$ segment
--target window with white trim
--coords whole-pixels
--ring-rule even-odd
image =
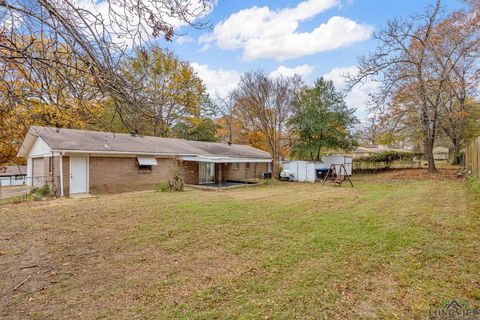
[[[152,157],[137,157],[138,168],[138,172],[141,173],[151,173],[153,168],[153,165],[157,165],[157,163],[156,158]]]
[[[49,172],[50,174],[53,173],[54,162],[53,161],[54,158],[52,157],[47,158],[49,159],[48,168],[49,168]]]

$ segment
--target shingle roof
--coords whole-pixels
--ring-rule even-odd
[[[187,140],[170,138],[165,138],[146,136],[93,131],[34,126],[30,128],[53,150],[73,151],[111,152],[128,153],[157,154],[186,155],[195,155],[211,157],[225,157],[252,158],[271,159],[270,153],[248,146],[235,144],[230,145],[221,143],[191,141]]]
[[[0,177],[5,176],[25,175],[26,175],[27,171],[27,167],[25,166],[0,166]]]

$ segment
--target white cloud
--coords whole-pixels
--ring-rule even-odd
[[[207,92],[212,96],[216,96],[225,97],[229,92],[235,88],[240,80],[241,76],[239,72],[235,70],[215,69],[210,69],[208,65],[204,64],[200,64],[193,62],[191,65],[197,73],[199,77],[203,80],[207,88]]]
[[[188,36],[178,36],[175,41],[177,45],[183,45],[185,44],[194,42],[194,39]]]
[[[306,80],[311,73],[313,72],[314,68],[314,67],[307,64],[306,64],[291,68],[283,66],[283,65],[280,66],[269,74],[269,78],[274,78],[279,76],[290,77],[296,75],[297,75]]]
[[[366,119],[369,114],[368,105],[370,101],[370,97],[369,94],[374,92],[378,87],[378,83],[374,81],[367,81],[365,84],[356,86],[349,91],[346,97],[346,102],[349,107],[357,108],[357,115],[362,119]],[[348,74],[355,75],[358,71],[357,67],[353,66],[347,67],[335,68],[330,71],[324,75],[324,78],[333,82],[335,86],[338,90],[347,90],[346,80],[345,76]]]
[[[231,15],[225,20],[216,25],[212,33],[202,35],[199,39],[200,44],[214,42],[222,49],[230,50],[243,49],[243,59],[249,61],[261,58],[271,58],[281,61],[300,57],[320,52],[328,51],[349,45],[356,42],[368,39],[373,29],[369,25],[361,24],[347,18],[336,16],[332,17],[325,23],[321,24],[310,32],[297,32],[299,23],[312,18],[328,9],[339,5],[340,0],[305,0],[293,8],[286,8],[278,10],[272,10],[268,7],[253,7],[239,11]]]
[[[150,26],[149,27],[145,21],[141,21],[142,27],[139,27],[138,19],[130,16],[123,16],[124,12],[124,8],[114,1],[102,0],[98,1],[94,0],[74,0],[73,2],[76,7],[84,9],[95,15],[95,17],[87,15],[84,17],[91,28],[92,26],[101,35],[103,31],[102,28],[104,25],[115,43],[130,46],[134,44],[138,44],[139,39],[146,40],[153,39],[153,32]],[[210,7],[204,7],[204,3],[200,0],[193,0],[188,2],[187,9],[193,13],[198,14],[198,18],[204,17],[210,13],[217,1],[214,1]],[[182,19],[161,14],[163,21],[173,26],[176,31],[183,26],[188,25]],[[148,0],[144,2],[146,6],[153,14],[167,10],[167,6],[162,6],[160,2],[153,0]],[[104,24],[100,25],[96,19],[100,17]],[[115,13],[120,16],[114,17]]]

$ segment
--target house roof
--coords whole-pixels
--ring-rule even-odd
[[[28,135],[39,136],[53,151],[74,152],[117,153],[126,154],[141,154],[187,156],[222,157],[249,158],[271,159],[271,155],[267,152],[245,145],[192,141],[172,138],[165,138],[108,132],[104,132],[46,127],[32,126],[19,151],[19,156],[27,156],[32,144],[32,139]]]
[[[446,147],[438,146],[433,148],[433,153],[449,153],[449,149]]]
[[[0,177],[11,176],[22,175],[26,175],[27,173],[27,167],[25,166],[0,166]]]
[[[412,151],[411,150],[403,149],[398,149],[385,147],[377,148],[379,147],[375,148],[359,147],[352,152],[357,153],[375,153],[387,151],[392,151],[401,152],[412,153]]]

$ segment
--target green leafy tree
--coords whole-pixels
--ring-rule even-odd
[[[211,119],[207,118],[198,118],[193,120],[178,122],[173,128],[173,133],[175,137],[188,140],[201,141],[206,141],[213,142],[217,141],[215,134],[219,126]]]
[[[308,158],[312,160],[320,160],[322,151],[328,149],[336,149],[351,150],[357,143],[352,132],[354,126],[358,121],[354,114],[355,110],[347,107],[344,99],[344,95],[335,89],[333,82],[320,78],[315,83],[314,87],[306,88],[299,96],[295,104],[294,113],[289,122],[290,130],[290,134],[293,138],[291,150],[292,155],[301,158]]]

